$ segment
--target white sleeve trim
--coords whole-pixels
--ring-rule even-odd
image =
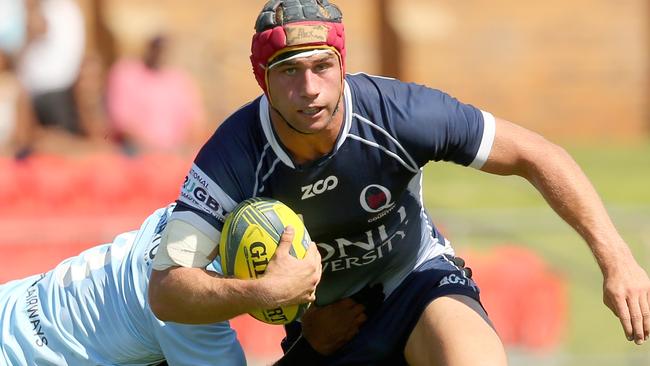
[[[218,239],[220,238],[221,232],[195,213],[190,211],[181,211],[177,212],[173,212],[169,218],[169,222],[174,220],[178,220],[183,221],[193,226],[197,229],[201,231],[206,236]]]
[[[481,169],[486,162],[490,154],[493,144],[495,136],[496,131],[495,120],[494,116],[488,112],[482,111],[483,119],[484,123],[483,134],[481,142],[477,153],[475,158],[469,166],[476,169]]]

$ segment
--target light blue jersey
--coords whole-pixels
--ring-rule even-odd
[[[0,285],[0,365],[153,365],[165,360],[171,365],[245,365],[244,355],[235,333],[226,322],[204,325],[184,325],[160,321],[153,314],[147,301],[147,288],[151,265],[160,241],[160,236],[173,206],[158,210],[145,221],[139,230],[118,235],[113,243],[94,247],[64,261],[47,273]]]

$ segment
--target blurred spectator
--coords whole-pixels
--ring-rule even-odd
[[[41,125],[55,127],[75,135],[83,135],[87,133],[80,123],[72,87],[77,79],[84,52],[85,40],[84,20],[77,3],[73,0],[26,0],[28,7],[27,28],[28,32],[36,32],[40,27],[37,22],[39,10],[45,23],[44,32],[26,44],[17,62],[19,76],[32,98],[37,118]]]
[[[22,48],[25,43],[27,36],[27,29],[26,25],[27,19],[27,12],[23,0],[0,0],[0,47],[7,56],[11,54],[17,54]]]
[[[105,105],[105,94],[106,84],[105,69],[102,60],[98,53],[94,52],[88,52],[84,58],[81,65],[78,78],[73,90],[79,118],[79,123],[89,141],[102,142],[109,136],[109,128]]]
[[[121,59],[109,71],[107,97],[107,105],[112,127],[126,150],[132,153],[153,152],[195,153],[195,149],[200,145],[204,137],[204,114],[201,93],[190,75],[182,70],[163,65],[168,41],[163,35],[157,35],[148,41],[145,51],[141,59]]]
[[[35,121],[33,115],[29,99],[25,90],[12,70],[12,61],[8,53],[0,46],[0,155],[13,155],[17,157],[21,157],[29,152],[31,142],[34,136]]]

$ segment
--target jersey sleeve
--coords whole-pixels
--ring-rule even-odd
[[[227,322],[204,325],[193,325],[156,321],[159,323],[155,326],[157,339],[168,365],[246,365],[244,353],[234,331]]]
[[[257,145],[247,131],[245,126],[252,117],[252,112],[248,111],[250,107],[245,110],[240,110],[224,122],[198,153],[183,183],[176,207],[170,220],[182,220],[193,226],[211,238],[215,238],[218,242],[224,223],[226,215],[241,201],[252,196],[254,183],[255,161],[255,149]]]
[[[386,114],[397,137],[420,167],[430,161],[447,161],[480,169],[486,161],[491,149],[495,131],[494,118],[491,114],[468,104],[464,104],[442,91],[411,83],[406,83],[386,78],[372,78],[373,83],[377,85]]]

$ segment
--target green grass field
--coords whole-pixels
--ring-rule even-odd
[[[647,364],[650,360],[650,344],[638,348],[625,340],[619,322],[602,303],[602,276],[587,247],[578,235],[548,207],[536,190],[521,178],[494,176],[450,164],[432,163],[425,168],[424,194],[426,206],[434,219],[458,249],[465,247],[484,251],[493,246],[508,243],[515,243],[531,248],[544,257],[553,269],[563,275],[569,282],[569,321],[565,344],[559,352],[573,354],[621,355],[629,359],[641,359],[640,363],[613,363],[617,365],[630,364]],[[619,230],[644,268],[650,271],[650,144],[624,147],[573,147],[567,148],[581,166],[601,195],[606,206]]]

